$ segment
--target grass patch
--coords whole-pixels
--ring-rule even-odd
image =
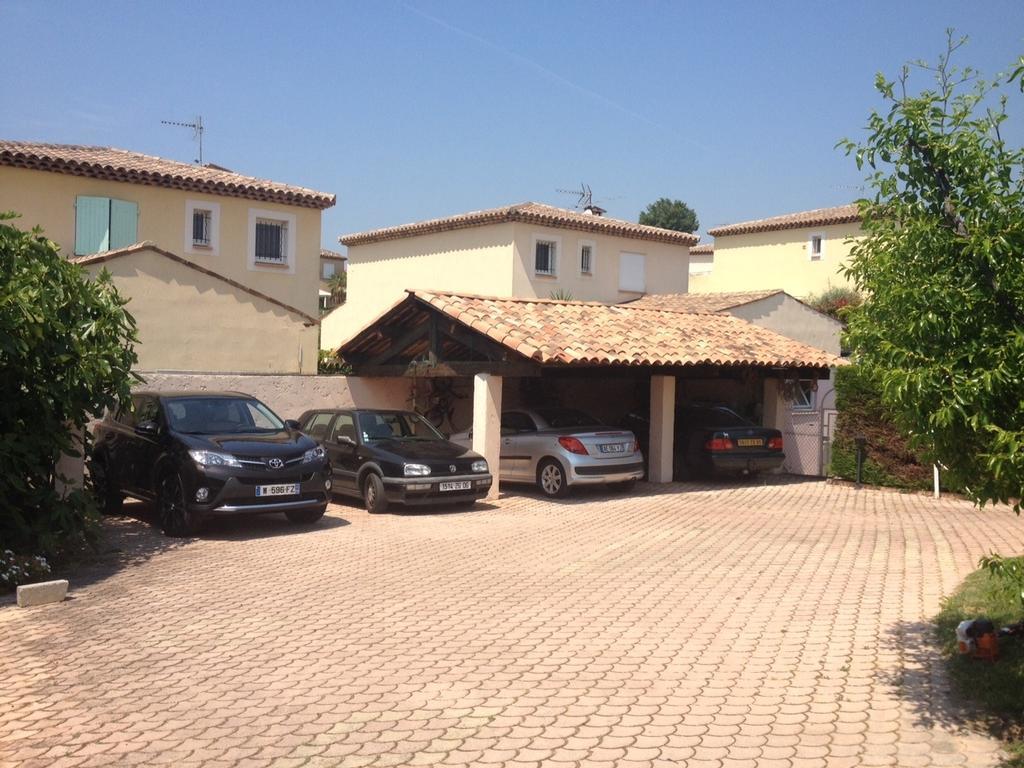
[[[992,663],[961,656],[956,650],[955,628],[961,621],[982,617],[990,619],[998,628],[1018,622],[1023,618],[1019,599],[1010,591],[993,579],[987,570],[978,570],[968,576],[956,592],[944,601],[943,608],[935,620],[955,691],[962,697],[973,702],[989,718],[996,733],[1008,741],[1006,748],[1011,757],[1002,765],[1006,768],[1024,768],[1024,637],[1001,638],[999,661]]]

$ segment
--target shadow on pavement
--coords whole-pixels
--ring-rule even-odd
[[[956,735],[983,734],[999,739],[1021,739],[1021,723],[1011,723],[985,712],[955,689],[947,669],[936,627],[933,623],[901,621],[895,624],[888,632],[890,640],[902,648],[903,660],[900,668],[882,676],[882,682],[888,685],[902,701],[909,705],[915,724],[922,728],[942,732],[940,738],[952,738]],[[978,665],[992,662],[977,660]]]
[[[194,542],[206,539],[240,541],[270,537],[314,534],[320,531],[347,526],[349,522],[338,514],[338,509],[329,508],[326,515],[314,524],[302,525],[291,523],[283,514],[242,516],[209,520],[197,536],[189,538],[164,537],[159,527],[153,505],[127,499],[121,515],[105,517],[97,551],[72,560],[57,569],[53,578],[68,578],[75,589],[99,582],[123,570],[138,566],[158,555],[188,546]]]

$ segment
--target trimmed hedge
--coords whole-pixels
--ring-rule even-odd
[[[867,438],[866,451],[862,479],[867,484],[913,489],[927,489],[932,487],[933,477],[932,465],[922,460],[908,445],[907,439],[895,424],[895,419],[882,402],[880,384],[862,366],[851,365],[838,368],[835,373],[836,406],[838,410],[836,433],[832,447],[830,475],[849,480],[856,480],[856,448],[854,437],[861,435]]]

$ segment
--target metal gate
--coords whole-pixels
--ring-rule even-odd
[[[828,476],[831,463],[832,445],[835,433],[838,411],[834,409],[823,409],[821,413],[821,465],[821,475]]]

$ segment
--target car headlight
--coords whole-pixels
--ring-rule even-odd
[[[429,466],[422,464],[404,464],[404,476],[424,476],[432,474]]]
[[[303,455],[303,462],[307,463],[315,461],[320,461],[324,459],[326,455],[325,449],[321,446],[316,447],[306,451]]]
[[[472,463],[471,467],[471,471],[483,473],[488,471],[488,466],[486,460],[477,460]]]
[[[188,451],[190,456],[196,464],[205,467],[212,467],[223,466],[237,468],[241,468],[241,464],[237,458],[229,454],[197,449]]]

